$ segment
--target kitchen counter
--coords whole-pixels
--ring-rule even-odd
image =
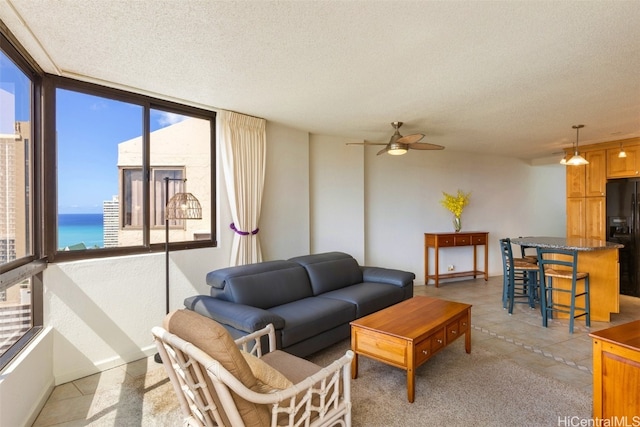
[[[513,244],[544,248],[578,250],[578,272],[588,272],[590,276],[590,298],[591,320],[596,321],[610,322],[610,313],[619,313],[619,297],[620,293],[619,276],[619,257],[618,250],[624,247],[623,244],[598,240],[578,238],[552,237],[531,237],[511,238]],[[563,288],[570,289],[571,284],[570,280],[556,279]],[[557,313],[556,317],[563,317],[561,313]]]
[[[536,247],[556,249],[565,249],[583,251],[589,251],[615,249],[620,249],[624,247],[623,244],[598,240],[580,238],[550,237],[521,237],[517,238],[512,238],[511,242],[515,244]]]

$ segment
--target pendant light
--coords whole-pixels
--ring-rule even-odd
[[[575,125],[571,127],[576,130],[576,143],[573,157],[570,158],[566,163],[566,165],[577,166],[581,165],[585,165],[589,163],[586,159],[579,155],[578,149],[579,141],[579,129],[585,126],[581,124],[579,125]]]
[[[626,152],[624,150],[622,143],[620,145],[620,151],[618,155],[619,158],[626,158],[627,156]]]

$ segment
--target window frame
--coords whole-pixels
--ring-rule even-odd
[[[43,250],[43,237],[41,232],[43,199],[43,181],[42,136],[41,131],[43,120],[42,112],[43,72],[34,60],[0,21],[0,48],[31,81],[32,85],[31,102],[30,182],[30,201],[31,205],[30,216],[30,243],[31,247],[30,254],[0,265],[0,286],[5,289],[27,278],[31,278],[31,327],[4,353],[0,357],[0,373],[37,334],[43,327],[43,272],[47,265]]]
[[[169,242],[170,250],[182,250],[217,246],[216,213],[216,112],[147,96],[122,90],[60,76],[45,74],[43,81],[44,103],[44,113],[43,140],[46,142],[43,147],[45,184],[44,209],[44,232],[45,252],[50,262],[97,258],[165,251],[165,243],[150,243],[150,234],[151,226],[150,209],[146,209],[143,218],[143,241],[141,245],[133,246],[66,251],[58,251],[57,246],[57,157],[56,124],[56,89],[63,89],[138,105],[143,108],[143,133],[142,137],[143,151],[143,198],[145,206],[150,206],[151,191],[150,140],[150,110],[160,110],[189,116],[210,121],[211,138],[210,155],[211,220],[210,228],[211,232],[209,239],[187,241]]]

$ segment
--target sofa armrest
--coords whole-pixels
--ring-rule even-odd
[[[276,330],[284,328],[285,322],[283,318],[271,312],[255,307],[221,300],[205,295],[197,295],[185,299],[184,302],[185,307],[210,318],[222,324],[230,326],[238,330],[250,333],[264,328],[271,322]]]
[[[399,270],[376,267],[361,266],[363,277],[363,282],[373,282],[391,284],[400,287],[405,287],[411,285],[416,277],[414,273]]]

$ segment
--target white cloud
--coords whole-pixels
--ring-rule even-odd
[[[189,117],[174,113],[158,111],[156,112],[157,116],[157,122],[163,127],[175,124],[187,119]]]

